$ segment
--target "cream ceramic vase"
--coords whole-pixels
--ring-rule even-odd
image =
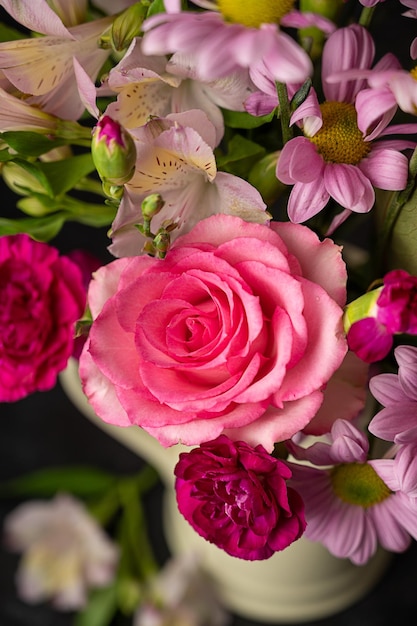
[[[267,560],[251,562],[231,557],[199,536],[177,510],[175,495],[173,470],[177,462],[179,453],[187,449],[181,445],[166,449],[139,427],[122,428],[106,424],[96,416],[81,389],[76,361],[71,360],[68,367],[60,376],[62,387],[75,406],[101,429],[136,453],[156,469],[166,486],[163,513],[166,538],[172,554],[177,555],[190,551],[198,553],[207,572],[213,577],[224,605],[234,613],[256,622],[275,623],[295,623],[311,621],[334,614],[350,606],[362,597],[376,584],[388,567],[391,555],[381,550],[364,566],[355,566],[348,560],[335,558],[321,544],[312,542],[303,537],[282,552],[277,553]]]

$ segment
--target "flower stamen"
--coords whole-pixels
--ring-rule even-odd
[[[276,0],[272,2],[269,0],[258,0],[256,3],[251,0],[217,0],[217,5],[225,20],[234,23],[239,23],[248,27],[257,28],[264,23],[279,23],[282,17],[291,11],[295,2],[294,0]]]
[[[356,505],[364,508],[368,508],[383,501],[391,495],[391,492],[386,484],[378,475],[372,466],[367,463],[349,463],[339,465],[333,468],[331,472],[331,481],[334,493],[343,501],[351,505]]]
[[[357,123],[357,114],[354,105],[350,103],[333,101],[321,103],[320,108],[322,115],[323,124],[320,130],[314,136],[309,137],[310,141],[316,145],[319,153],[326,162],[341,163],[356,165],[369,154],[371,147],[370,142],[364,141],[362,133],[359,129]]]

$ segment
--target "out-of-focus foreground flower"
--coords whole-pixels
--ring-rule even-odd
[[[27,602],[36,603],[51,600],[54,606],[61,610],[75,610],[85,606],[88,589],[106,586],[112,582],[118,560],[118,550],[79,501],[68,495],[58,495],[51,502],[41,501],[28,502],[21,505],[7,516],[4,527],[6,543],[10,549],[23,553],[17,573],[17,586],[20,597]]]

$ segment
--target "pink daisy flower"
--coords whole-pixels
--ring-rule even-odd
[[[403,345],[396,348],[394,354],[399,367],[398,374],[386,373],[375,376],[370,380],[370,389],[373,395],[384,408],[375,415],[369,426],[370,432],[381,439],[398,443],[415,443],[417,439],[417,347]]]
[[[329,443],[319,442],[306,449],[292,442],[288,444],[291,453],[299,460],[306,460],[319,467],[306,466],[295,463],[290,464],[293,476],[289,484],[297,490],[304,501],[307,526],[305,536],[314,541],[318,541],[325,545],[330,552],[339,558],[348,558],[357,565],[365,564],[376,551],[378,544],[391,552],[401,552],[407,549],[412,537],[417,539],[417,500],[401,490],[394,491],[388,483],[400,486],[394,463],[387,464],[386,459],[368,460],[369,444],[366,435],[344,420],[337,420],[332,429]],[[409,455],[409,481],[417,483],[417,469]]]
[[[304,134],[286,142],[277,165],[277,178],[285,184],[294,185],[288,202],[288,214],[292,222],[304,222],[321,211],[332,197],[344,209],[333,221],[328,232],[332,231],[348,217],[352,211],[366,213],[373,207],[375,197],[374,187],[389,190],[400,190],[406,187],[408,172],[408,159],[399,150],[415,147],[415,142],[398,139],[380,139],[386,135],[417,132],[416,124],[388,125],[396,109],[382,115],[370,128],[362,129],[362,111],[358,94],[364,86],[364,79],[351,80],[335,84],[327,83],[327,77],[350,68],[370,68],[374,55],[374,43],[368,32],[358,24],[337,30],[329,39],[324,47],[322,68],[323,89],[326,101],[318,106],[314,104],[314,93],[296,110],[291,119],[292,123],[300,123]]]
[[[282,82],[303,82],[312,72],[312,64],[308,55],[292,37],[281,30],[280,26],[298,28],[314,25],[328,33],[334,31],[334,25],[323,17],[309,13],[301,13],[293,9],[296,0],[278,0],[272,3],[268,0],[259,0],[255,5],[252,0],[242,0],[238,3],[231,0],[219,0],[215,2],[195,0],[194,4],[209,10],[201,12],[180,11],[180,3],[176,0],[171,0],[165,3],[168,13],[160,14],[150,17],[143,25],[144,34],[143,48],[144,54],[157,55],[179,52],[192,55],[202,80],[213,80],[232,73],[240,68],[247,68],[262,58],[276,80]]]

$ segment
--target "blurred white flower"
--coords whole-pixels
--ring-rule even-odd
[[[151,583],[147,600],[141,604],[134,617],[134,626],[226,626],[230,621],[230,617],[221,605],[209,577],[200,568],[198,560],[191,553],[180,557],[171,559]]]
[[[19,597],[26,602],[33,603],[51,600],[55,608],[62,610],[76,610],[84,606],[89,587],[105,587],[113,580],[118,558],[118,549],[108,538],[102,529],[89,514],[81,502],[69,495],[59,494],[51,501],[34,501],[25,503],[19,506],[6,518],[4,527],[6,543],[10,549],[23,553],[17,572],[16,581]]]

